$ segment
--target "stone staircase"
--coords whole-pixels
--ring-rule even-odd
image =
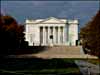
[[[50,59],[53,58],[86,58],[87,57],[82,50],[82,47],[80,46],[54,46],[52,47],[46,47],[45,50],[39,53],[35,54],[33,54],[33,56],[41,58],[49,59],[50,57]]]
[[[51,47],[46,47],[44,51],[39,54],[53,55],[53,54],[58,55],[78,55],[82,54],[80,50],[82,48],[79,46],[55,46]]]
[[[88,58],[93,59],[97,59],[97,57],[86,54],[85,55],[82,49],[82,46],[50,46],[52,47],[48,46],[50,47],[45,46],[44,48],[43,46],[43,50],[42,48],[38,48],[42,50],[42,51],[34,54],[27,54],[15,56],[15,57],[20,58],[31,58],[36,57],[46,59],[59,58],[80,58],[85,59],[83,58],[87,59]],[[13,57],[14,57],[14,56],[13,55]]]
[[[33,56],[46,59],[57,58],[87,58],[85,59],[89,58],[92,59],[90,58],[95,59],[96,59],[98,58],[90,55],[84,54],[83,49],[82,51],[82,46],[54,46],[52,47],[46,47],[45,50],[39,53],[31,55]]]

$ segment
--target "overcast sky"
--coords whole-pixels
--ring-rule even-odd
[[[74,19],[79,19],[79,23],[80,27],[84,26],[84,24],[86,24],[90,19],[91,21],[91,17],[92,17],[96,14],[99,9],[99,2],[97,1],[1,1],[1,12],[5,14],[11,15],[12,16],[20,23],[24,23],[25,21],[25,19],[34,19],[43,18],[47,18],[52,16],[53,17],[59,18]]]

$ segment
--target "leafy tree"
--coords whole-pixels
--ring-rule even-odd
[[[82,40],[82,44],[85,49],[89,50],[89,52],[90,54],[98,56],[100,59],[100,9],[90,22],[87,23],[86,26],[81,29],[80,36]]]
[[[8,15],[5,16],[1,15],[0,16],[0,45],[1,47],[0,48],[4,49],[2,51],[2,52],[0,50],[1,54],[3,52],[4,53],[8,52],[7,53],[10,51],[8,50],[19,48],[21,45],[22,41],[24,41],[24,35],[23,30],[24,32],[24,26],[23,25],[19,25],[16,20],[12,17]]]

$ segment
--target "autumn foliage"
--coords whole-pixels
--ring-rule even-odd
[[[0,53],[6,53],[7,52],[8,54],[9,50],[18,48],[22,45],[21,44],[24,40],[24,35],[23,30],[24,32],[24,26],[22,25],[18,25],[18,24],[14,18],[10,16],[6,15],[7,16],[0,15],[0,51],[1,49]]]
[[[82,44],[85,49],[90,51],[87,53],[91,53],[90,54],[98,56],[100,59],[100,9],[90,22],[87,23],[86,26],[81,29],[80,35],[82,40]]]

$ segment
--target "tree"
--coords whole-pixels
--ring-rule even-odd
[[[0,44],[1,48],[0,46],[1,49],[0,50],[3,50],[1,51],[0,52],[3,53],[1,52],[6,53],[7,52],[8,54],[9,50],[19,48],[21,44],[21,43],[24,39],[24,35],[23,30],[24,32],[24,26],[23,25],[19,25],[16,20],[12,17],[8,15],[5,16],[1,15],[0,16]]]
[[[90,22],[87,23],[86,26],[81,29],[80,36],[82,40],[82,44],[84,48],[89,50],[90,52],[89,51],[90,54],[98,56],[100,59],[100,9]]]

